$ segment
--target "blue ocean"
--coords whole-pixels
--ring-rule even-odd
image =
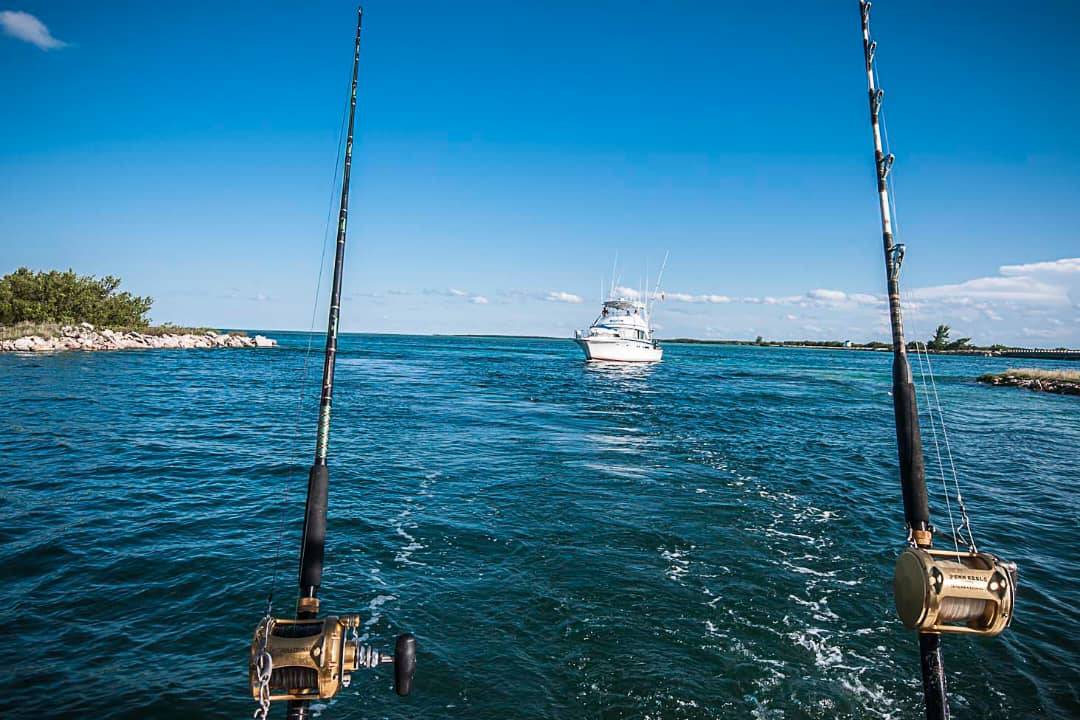
[[[921,718],[917,638],[901,626],[891,604],[892,565],[904,542],[887,353],[669,344],[662,364],[644,367],[587,366],[570,340],[345,335],[339,359],[330,452],[331,480],[323,611],[363,613],[366,639],[389,650],[397,632],[415,632],[421,645],[413,696],[396,698],[387,669],[357,673],[350,688],[317,709],[321,718],[672,718]],[[269,592],[282,615],[293,609],[307,467],[312,460],[322,337],[270,332],[283,346],[268,350],[167,350],[0,356],[1,606],[5,609],[0,704],[2,717],[156,718],[249,717],[255,708],[247,689],[247,652]],[[933,367],[961,484],[977,541],[1020,565],[1020,589],[1014,626],[996,640],[945,637],[945,660],[955,718],[1080,717],[1080,504],[1080,399],[976,384],[976,376],[1020,363],[1008,359],[935,357]],[[924,430],[934,523],[949,524],[933,440]]]

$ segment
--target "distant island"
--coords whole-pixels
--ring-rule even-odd
[[[950,339],[950,326],[938,325],[933,338],[927,341],[909,341],[906,346],[909,351],[948,355],[967,355],[1080,360],[1080,349],[1064,348],[1035,348],[1011,346],[1000,344],[985,346],[971,344],[971,338]],[[822,341],[816,340],[795,340],[769,341],[758,335],[757,340],[705,340],[690,338],[665,339],[665,343],[684,344],[705,344],[800,348],[833,349],[891,352],[891,343],[872,341],[863,343],[835,340]]]
[[[167,324],[152,326],[147,316],[154,301],[149,297],[136,296],[120,290],[120,279],[112,276],[101,278],[77,275],[73,270],[33,272],[26,267],[0,278],[0,352],[52,352],[72,350],[95,351],[99,350],[273,347],[277,341],[258,335],[252,338],[241,332],[222,332],[208,328],[187,328]]]
[[[1080,349],[1023,347],[998,344],[983,346],[971,344],[969,337],[954,341],[948,341],[950,327],[942,325],[938,327],[935,338],[927,342],[913,341],[907,343],[908,350],[944,355],[989,356],[1067,360],[1080,360]],[[660,342],[668,344],[716,345],[868,351],[891,352],[892,344],[876,341],[862,343],[845,340],[766,340],[760,336],[755,340],[680,338],[659,338]],[[561,340],[570,338],[542,335],[513,335],[494,333],[461,333],[457,334],[434,334],[435,337],[504,338],[546,340]]]

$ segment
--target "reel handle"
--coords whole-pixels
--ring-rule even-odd
[[[416,655],[417,639],[412,633],[405,633],[397,637],[396,642],[393,662],[394,666],[394,689],[398,695],[403,697],[410,694],[414,675],[416,668]]]

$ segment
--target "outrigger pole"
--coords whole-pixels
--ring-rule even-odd
[[[1017,576],[1016,565],[975,549],[973,542],[965,553],[956,542],[956,552],[931,549],[934,530],[931,525],[919,417],[914,384],[904,336],[899,281],[905,246],[894,242],[888,177],[895,157],[883,151],[880,115],[884,94],[876,82],[874,61],[876,46],[869,31],[870,0],[859,0],[881,223],[893,347],[892,392],[900,474],[908,547],[899,555],[894,576],[894,596],[899,617],[906,626],[919,632],[920,663],[927,720],[946,720],[950,716],[941,646],[941,632],[962,633],[991,637],[1000,634],[1012,621]]]
[[[352,671],[393,662],[395,669],[395,690],[400,696],[409,694],[415,669],[416,638],[409,633],[398,636],[393,657],[360,644],[356,629],[361,625],[360,615],[325,616],[319,619],[319,599],[325,547],[329,475],[327,462],[335,367],[338,339],[342,280],[346,240],[362,20],[362,8],[358,8],[341,194],[314,459],[309,473],[298,577],[299,589],[295,619],[274,619],[269,611],[256,630],[251,649],[249,680],[253,696],[261,707],[255,716],[265,720],[272,701],[288,701],[288,719],[308,720],[311,701],[328,699],[350,684]]]

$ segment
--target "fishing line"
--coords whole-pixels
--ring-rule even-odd
[[[928,361],[928,355],[925,351],[925,344],[923,344],[924,352],[920,353],[920,343],[916,341],[915,346],[917,359],[918,359],[924,397],[926,401],[927,409],[930,421],[931,431],[946,503],[948,517],[953,537],[954,548],[959,557],[959,540],[957,536],[957,528],[951,508],[951,503],[936,429],[936,425],[927,384],[927,374],[924,366],[924,353]]]
[[[916,354],[919,359],[924,395],[931,424],[932,437],[937,455],[954,544],[959,555],[958,543],[962,540],[973,553],[977,551],[970,525],[970,520],[963,502],[955,462],[948,437],[944,416],[927,346],[923,342],[921,355],[919,341],[915,341]],[[944,441],[957,501],[961,512],[961,527],[967,534],[966,541],[959,533],[951,512],[951,502],[945,472],[942,461],[936,428],[940,422],[942,438]],[[900,228],[893,170],[886,178],[887,199],[890,207],[895,237],[900,238]],[[891,154],[886,114],[883,102],[879,112],[879,123],[884,141],[886,155]],[[876,59],[872,69],[877,87],[880,87],[879,70],[880,61]],[[906,306],[912,306],[909,295],[903,291]],[[929,389],[925,381],[928,374],[930,379]],[[933,411],[936,405],[937,419]],[[933,401],[931,401],[931,388],[933,393]]]
[[[957,499],[960,509],[963,528],[967,533],[969,546],[972,552],[977,552],[977,548],[973,537],[969,518],[962,497],[955,465],[951,451],[951,447],[946,430],[934,374],[927,355],[927,362],[932,388],[937,404],[946,450],[950,465]]]

